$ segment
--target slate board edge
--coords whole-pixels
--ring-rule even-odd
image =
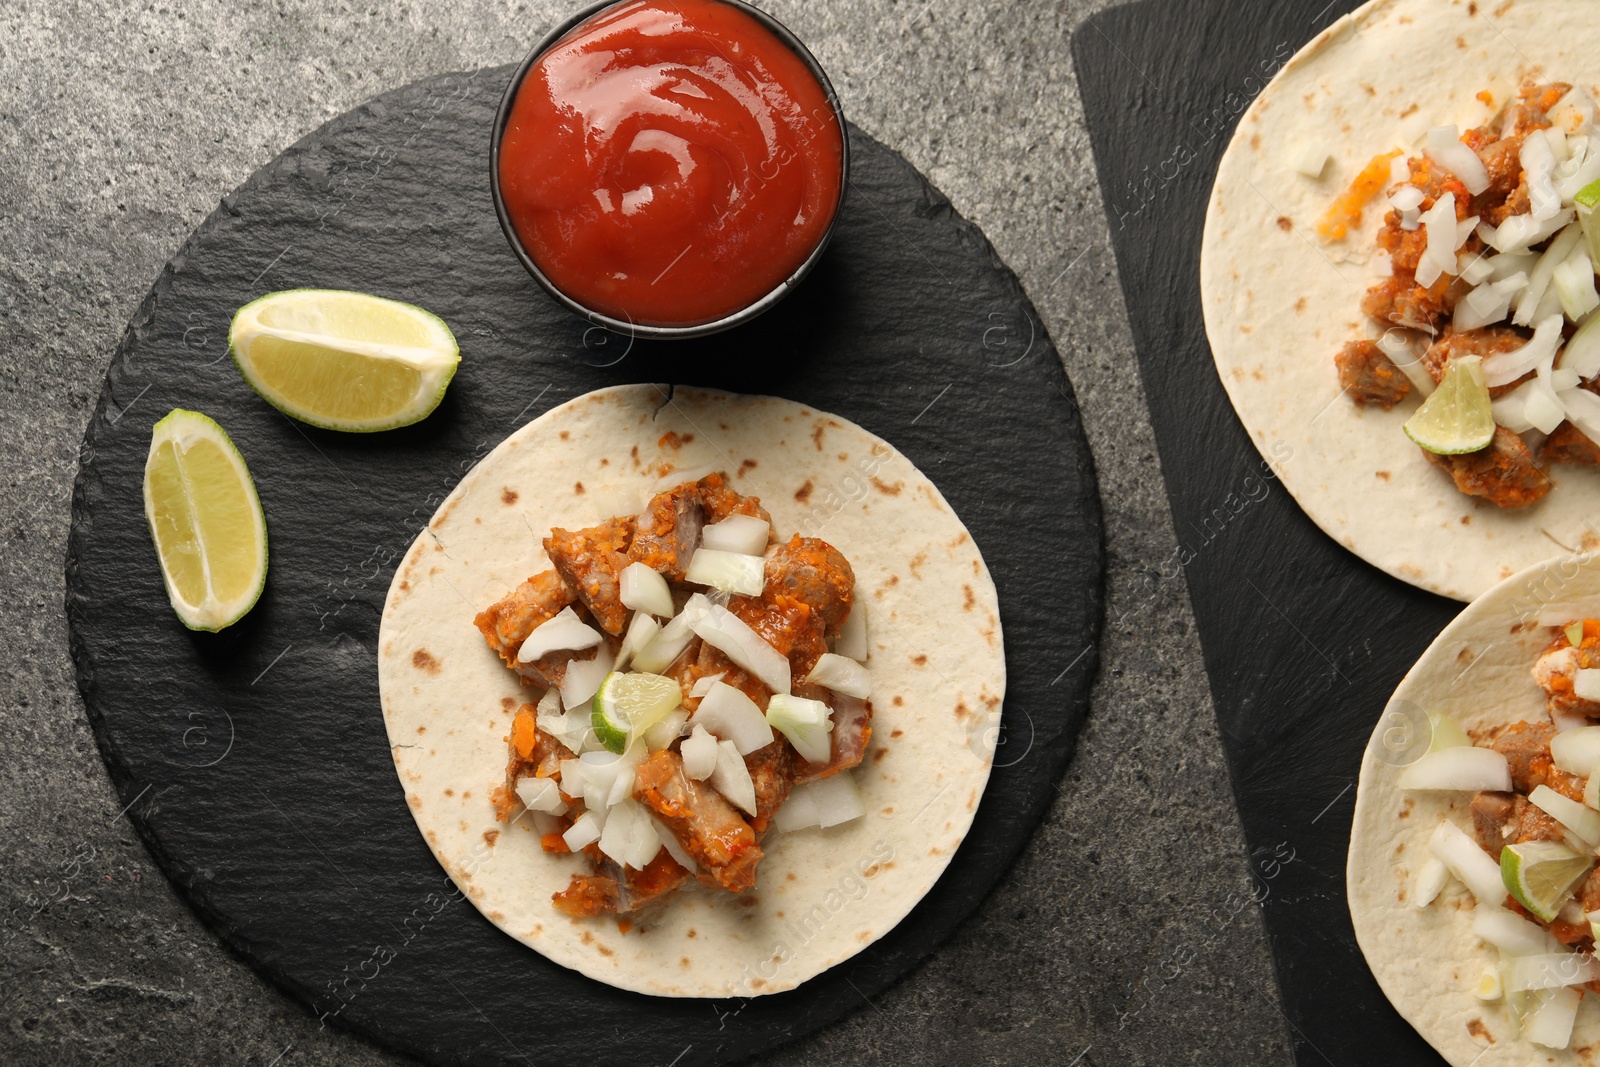
[[[423,86],[459,79],[463,72],[449,72],[397,87],[330,119],[286,148],[223,198],[182,244],[140,303],[113,355],[80,451],[80,465],[74,481],[65,569],[69,652],[95,740],[120,804],[154,861],[201,920],[239,958],[315,1013],[314,993],[288,973],[261,960],[196,886],[187,867],[166,850],[144,820],[129,811],[143,796],[118,752],[108,744],[98,698],[100,690],[95,664],[77,626],[84,610],[74,590],[79,550],[93,521],[86,499],[93,477],[81,456],[92,453],[100,431],[117,420],[107,417],[125,373],[126,361],[172,286],[173,275],[182,269],[192,246],[205,234],[234,215],[230,204],[242,194],[271,181],[295,154],[315,148],[333,127],[381,107],[385,101]],[[1067,740],[1046,758],[1046,778],[1058,781],[1070,761],[1089,708],[1089,697],[1100,668],[1099,640],[1104,626],[1105,560],[1103,515],[1092,453],[1085,446],[1074,459],[1084,490],[1077,505],[1084,524],[1094,531],[1089,561],[1096,571],[1086,607],[1088,648],[1065,696],[1062,736]],[[952,203],[918,171],[906,164],[919,182],[928,217],[947,216],[960,234],[988,259],[1005,287],[1013,292],[1040,337],[1055,352],[1050,336],[1015,273],[1001,259],[981,230],[954,210]],[[950,926],[911,966],[870,992],[882,992],[919,970],[942,944],[988,900],[1032,837],[1032,830],[1002,854],[989,887],[963,907]],[[335,1016],[338,1026],[410,1058],[414,1053],[378,1030]],[[1063,392],[1074,413],[1072,430],[1083,437],[1081,416],[1073,387],[1057,357]],[[1023,814],[1034,829],[1055,799],[1052,791],[1040,791],[1037,802]],[[468,77],[509,75],[515,64],[464,72]],[[851,123],[853,133],[877,144],[876,139]],[[787,1044],[804,1033],[773,1045]]]

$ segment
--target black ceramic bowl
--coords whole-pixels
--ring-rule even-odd
[[[504,205],[499,174],[500,149],[513,104],[528,71],[544,53],[582,22],[604,10],[630,0],[602,0],[575,13],[548,33],[521,63],[507,86],[493,127],[490,160],[492,197],[502,230],[521,264],[553,297],[589,321],[621,334],[656,339],[685,339],[717,333],[749,321],[777,304],[807,275],[824,252],[834,230],[844,198],[849,169],[849,145],[844,116],[838,97],[822,66],[797,37],[774,17],[740,0],[717,0],[748,14],[785,44],[802,60],[821,87],[832,108],[841,136],[841,176],[839,197],[828,226],[804,261],[772,290],[740,310],[709,322],[682,326],[641,325],[592,309],[566,294],[550,280],[527,251],[512,224]]]

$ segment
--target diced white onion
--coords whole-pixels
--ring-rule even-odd
[[[1419,228],[1422,214],[1421,206],[1425,199],[1425,194],[1420,188],[1407,184],[1399,187],[1389,198],[1391,206],[1398,214],[1401,228],[1409,232]]]
[[[1563,319],[1557,315],[1539,322],[1532,339],[1517,349],[1492,355],[1484,359],[1482,366],[1486,383],[1492,388],[1512,383],[1527,373],[1551,366],[1562,339]]]
[[[863,663],[868,659],[870,653],[868,638],[868,611],[866,603],[860,596],[853,592],[851,607],[840,627],[838,636],[833,645],[833,651],[838,654]]]
[[[1523,1018],[1521,1033],[1531,1043],[1554,1049],[1565,1049],[1569,1046],[1576,1015],[1582,996],[1578,989],[1567,987],[1551,992],[1538,1008]]]
[[[865,808],[853,775],[847,771],[805,784],[804,788],[809,789],[813,795],[821,828],[826,828],[858,818],[865,814]]]
[[[1477,286],[1490,280],[1493,274],[1493,265],[1490,258],[1481,254],[1462,266],[1459,272],[1459,277],[1468,284]]]
[[[1411,899],[1412,907],[1425,908],[1435,899],[1445,886],[1449,876],[1448,868],[1436,857],[1430,855],[1416,873]]]
[[[1488,965],[1484,969],[1478,980],[1472,988],[1473,995],[1478,999],[1484,1001],[1493,1001],[1501,999],[1503,992],[1500,974],[1500,968],[1496,965]]]
[[[1500,281],[1518,274],[1528,275],[1540,259],[1535,251],[1502,253],[1487,258],[1486,262],[1490,264],[1491,270],[1490,280]]]
[[[743,515],[733,515],[720,522],[706,525],[702,530],[701,548],[758,556],[764,555],[770,536],[771,528],[767,521],[755,516]]]
[[[1545,434],[1553,433],[1566,418],[1564,405],[1547,383],[1546,371],[1541,371],[1540,377],[1526,384],[1523,413],[1524,419],[1534,428]]]
[[[619,864],[636,869],[644,869],[661,850],[662,844],[653,819],[637,801],[626,799],[615,805],[608,815],[599,842],[600,851]]]
[[[1536,379],[1523,384],[1505,395],[1491,402],[1491,411],[1494,422],[1513,433],[1521,434],[1533,428],[1533,423],[1526,418],[1526,402],[1532,391],[1541,387]]]
[[[1536,130],[1525,136],[1520,152],[1520,160],[1529,189],[1532,217],[1537,221],[1543,221],[1559,213],[1562,207],[1562,200],[1553,182],[1553,176],[1557,161],[1551,144],[1542,130]],[[1563,137],[1563,152],[1566,144]]]
[[[635,654],[644,648],[661,631],[661,626],[651,614],[643,611],[636,611],[631,620],[616,658],[615,670],[624,670]]]
[[[1568,419],[1579,430],[1592,441],[1600,444],[1600,397],[1582,388],[1569,390],[1558,394]]]
[[[1407,377],[1422,398],[1431,395],[1437,386],[1421,359],[1422,343],[1416,333],[1399,328],[1391,328],[1383,333],[1375,342],[1377,346]],[[852,613],[865,608],[865,603],[853,603]],[[836,646],[835,650],[845,654],[842,649]]]
[[[1518,300],[1513,321],[1516,325],[1528,326],[1535,322],[1542,303],[1550,288],[1556,269],[1570,257],[1583,239],[1581,226],[1573,225],[1568,227],[1552,242],[1541,257],[1530,275],[1527,288]]]
[[[1540,989],[1552,989],[1581,984],[1600,978],[1600,962],[1590,955],[1567,951],[1515,957],[1506,963],[1505,985],[1508,992],[1518,992]]]
[[[592,659],[582,660],[574,659],[568,663],[560,685],[561,697],[564,707],[570,709],[592,699],[605,677],[614,667],[613,656],[608,647],[600,644]]]
[[[1428,132],[1425,153],[1441,166],[1459,178],[1471,194],[1478,195],[1489,187],[1490,181],[1486,168],[1475,152],[1460,140],[1458,128],[1452,125],[1431,128]]]
[[[633,663],[637,669],[651,673],[661,673],[677,659],[694,639],[693,625],[710,606],[709,601],[701,594],[695,594],[686,602],[682,611],[668,622],[649,644],[634,655]]]
[[[1532,957],[1551,952],[1565,952],[1566,947],[1547,929],[1517,914],[1498,907],[1481,907],[1472,914],[1472,932],[1511,957]]]
[[[1506,279],[1479,285],[1464,296],[1458,303],[1453,314],[1453,328],[1459,333],[1478,329],[1506,318],[1517,295],[1527,285],[1528,277],[1523,273],[1518,273]]]
[[[702,781],[710,776],[715,769],[718,740],[705,729],[703,725],[696,725],[690,735],[680,745],[679,753],[686,776],[697,781]]]
[[[1575,211],[1571,208],[1565,208],[1550,219],[1536,221],[1529,215],[1512,215],[1497,229],[1481,223],[1477,231],[1485,243],[1502,253],[1523,252],[1548,239],[1575,220]]]
[[[757,806],[754,785],[743,757],[730,740],[718,741],[715,768],[709,779],[710,785],[730,803],[752,815],[756,814]]]
[[[712,686],[699,705],[692,718],[693,723],[704,727],[719,738],[731,741],[743,756],[772,744],[774,737],[772,730],[760,708],[744,692],[718,681]]]
[[[1600,702],[1600,669],[1590,668],[1579,668],[1574,674],[1574,695],[1583,700]]]
[[[1429,840],[1429,848],[1473,894],[1480,906],[1503,907],[1507,894],[1499,865],[1486,854],[1473,839],[1449,821],[1441,821]]]
[[[1550,745],[1553,762],[1560,770],[1576,775],[1589,775],[1600,763],[1600,726],[1589,726],[1556,734]]]
[[[570,851],[578,852],[601,838],[601,826],[592,812],[584,812],[563,835],[563,840]]]
[[[692,873],[699,869],[697,862],[692,857],[683,847],[671,830],[658,820],[652,817],[656,831],[662,845],[679,865]]]
[[[553,778],[525,777],[517,781],[515,790],[518,797],[526,808],[532,811],[539,811],[554,815],[561,815],[566,813],[568,806],[561,796],[559,786]]]
[[[751,596],[759,596],[765,586],[765,561],[763,557],[701,547],[692,555],[685,577],[688,582],[712,587],[726,592]]]
[[[657,752],[668,748],[680,735],[689,715],[685,709],[679,708],[670,713],[663,719],[647,728],[642,736],[649,752]]]
[[[601,633],[583,622],[569,606],[536,627],[524,641],[518,651],[517,658],[519,662],[526,663],[539,659],[551,652],[568,650],[579,651],[600,645],[604,639]]]
[[[1586,248],[1580,246],[1566,261],[1556,267],[1551,282],[1555,288],[1567,318],[1575,323],[1580,321],[1590,312],[1600,306],[1600,293],[1596,292],[1595,271]]]
[[[1564,204],[1572,205],[1577,195],[1588,185],[1600,179],[1600,150],[1596,149],[1597,141],[1592,134],[1587,140],[1581,163],[1567,174],[1567,168],[1562,168],[1563,174],[1558,176],[1555,184]],[[1569,140],[1569,154],[1575,153],[1575,144]]]
[[[1538,785],[1529,795],[1529,801],[1554,819],[1592,850],[1600,841],[1600,813],[1543,785]]]
[[[715,683],[719,682],[726,676],[727,671],[699,678],[688,693],[689,697],[696,699],[704,697]]]
[[[766,716],[771,726],[785,735],[803,758],[812,763],[826,763],[831,753],[831,740],[829,735],[833,727],[830,708],[822,702],[786,694],[775,694],[769,701]]]
[[[1508,763],[1504,755],[1491,749],[1474,747],[1451,747],[1426,754],[1406,768],[1400,775],[1399,784],[1402,789],[1415,790],[1506,791],[1512,789]]]
[[[673,616],[673,602],[670,588],[664,576],[643,563],[635,562],[624,568],[619,581],[621,602],[630,609],[665,618]]]
[[[1582,381],[1577,371],[1570,368],[1558,368],[1552,369],[1550,383],[1551,389],[1558,393],[1578,387]]]
[[[1315,179],[1320,177],[1332,155],[1325,145],[1320,143],[1308,143],[1300,147],[1294,154],[1291,160],[1291,165],[1295,171],[1306,177]]]
[[[1566,344],[1562,358],[1562,367],[1574,370],[1584,379],[1591,379],[1600,373],[1600,316],[1594,316],[1584,323]]]
[[[1438,199],[1433,207],[1422,215],[1422,224],[1426,231],[1426,242],[1415,273],[1419,286],[1430,287],[1446,272],[1457,269],[1456,251],[1460,246],[1454,193],[1448,193]]]
[[[1510,956],[1534,956],[1565,951],[1565,947],[1545,928],[1508,910],[1497,908],[1481,908],[1474,911],[1471,932]]]
[[[871,695],[871,673],[857,661],[835,653],[823,653],[806,679],[807,684],[819,685],[839,693],[864,699]]]
[[[692,624],[694,632],[707,643],[720,650],[737,665],[750,672],[775,693],[789,693],[791,685],[791,669],[788,659],[777,651],[746,624],[725,608],[705,602],[705,611]]]

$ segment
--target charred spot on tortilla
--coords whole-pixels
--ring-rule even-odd
[[[438,659],[425,648],[418,648],[413,652],[412,663],[414,667],[431,675],[436,675],[440,673],[440,664]]]
[[[793,494],[795,500],[803,504],[808,502],[813,490],[813,483],[809,479]]]

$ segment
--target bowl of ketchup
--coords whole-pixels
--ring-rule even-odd
[[[554,297],[586,318],[619,332],[661,338],[702,336],[745,322],[774,305],[803,278],[825,249],[842,201],[849,159],[842,112],[826,73],[800,41],[774,18],[738,0],[616,0],[582,10],[540,41],[508,86],[493,130],[492,189],[501,226],[522,264]]]

